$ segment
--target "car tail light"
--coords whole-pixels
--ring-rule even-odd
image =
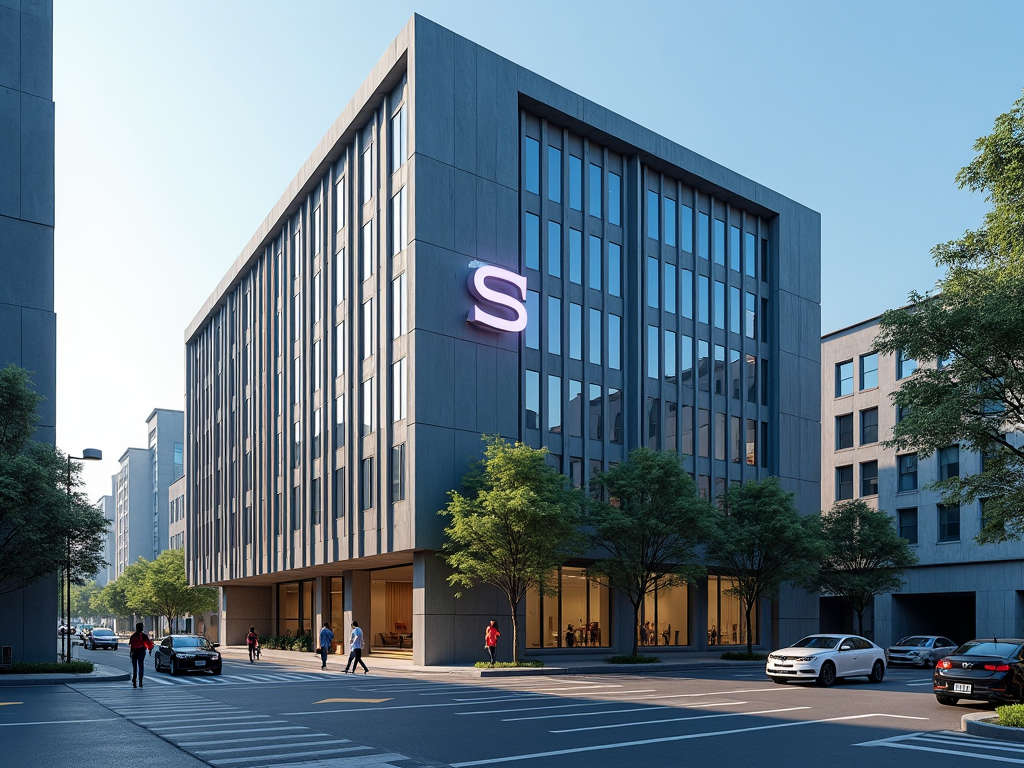
[[[942,659],[937,663],[936,668],[945,669],[951,669],[953,665],[948,659]]]
[[[1009,671],[1010,667],[1006,664],[985,664],[984,667],[985,670],[990,671],[1002,672]]]

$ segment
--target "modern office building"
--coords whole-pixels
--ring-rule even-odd
[[[778,474],[806,513],[818,510],[820,221],[818,214],[416,15],[399,34],[186,330],[187,560],[192,582],[222,586],[223,641],[238,644],[251,624],[273,634],[295,634],[358,619],[374,649],[406,650],[422,665],[477,658],[485,621],[509,613],[496,592],[483,587],[455,600],[440,557],[447,495],[482,451],[481,433],[550,448],[553,462],[578,485],[642,445],[681,451],[703,495],[715,497],[731,484]],[[682,650],[745,642],[748,631],[761,646],[817,627],[817,600],[794,591],[759,609],[755,627],[745,627],[727,581],[713,573],[698,584],[653,595],[646,613],[652,642]],[[625,601],[585,573],[586,560],[552,573],[558,595],[526,599],[524,635],[527,653],[628,649],[633,637]]]
[[[110,523],[106,536],[103,551],[103,559],[109,564],[96,574],[95,579],[97,586],[101,588],[115,579],[117,542],[117,517],[115,476],[111,477],[112,493],[101,497],[96,501],[95,506]]]
[[[168,549],[184,549],[184,542],[186,531],[185,513],[186,495],[186,479],[184,474],[168,486]]]
[[[876,317],[822,337],[822,458],[821,507],[827,511],[837,501],[859,499],[891,515],[899,534],[911,543],[920,563],[907,573],[905,586],[897,593],[877,597],[866,623],[875,642],[885,645],[907,635],[918,633],[947,635],[959,643],[978,636],[1019,636],[1024,630],[1024,593],[1018,589],[1024,581],[1024,544],[1019,542],[979,545],[974,539],[981,529],[981,504],[945,505],[940,492],[930,487],[934,482],[981,471],[981,455],[953,444],[926,458],[884,448],[881,443],[890,437],[900,415],[889,396],[920,366],[935,368],[941,361],[917,361],[900,356],[878,354],[873,348],[880,318]],[[836,598],[821,598],[821,631],[850,629],[852,620],[848,610]]]
[[[13,363],[30,371],[35,388],[44,398],[39,410],[40,422],[35,439],[47,443],[56,442],[56,316],[54,310],[54,107],[52,91],[52,0],[0,4],[0,367]],[[54,661],[57,655],[53,635],[58,614],[56,574],[22,590],[0,596],[0,646],[10,646],[15,661]]]
[[[148,448],[127,448],[120,458],[120,469],[114,480],[116,504],[115,578],[120,576],[126,567],[141,557],[151,561],[162,551],[169,548],[169,486],[184,475],[184,412],[155,408],[147,419]]]

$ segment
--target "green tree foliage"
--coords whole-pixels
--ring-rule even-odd
[[[134,614],[145,615],[150,615],[158,612],[147,605],[141,606],[142,610],[137,609],[129,595],[138,592],[140,583],[144,581],[150,564],[146,559],[140,557],[136,562],[128,565],[119,577],[105,586],[91,601],[92,608],[99,615],[112,616],[119,619],[129,620]]]
[[[607,555],[590,569],[606,577],[610,586],[625,596],[633,607],[632,655],[636,657],[641,611],[645,598],[657,587],[662,589],[680,585],[703,574],[704,570],[695,564],[697,548],[704,539],[704,522],[710,510],[708,503],[697,497],[695,483],[682,467],[680,455],[672,451],[657,452],[645,447],[633,450],[625,461],[602,473],[597,473],[591,485],[593,490],[600,489],[600,497],[587,503],[586,522],[593,535],[593,544]]]
[[[106,565],[102,553],[108,523],[81,491],[80,467],[72,461],[69,474],[67,456],[52,447],[31,440],[38,422],[37,410],[41,397],[32,390],[29,374],[15,365],[0,370],[0,594],[23,588],[44,577],[70,568],[72,582],[80,584]],[[70,476],[70,501],[67,491]]]
[[[858,618],[858,632],[863,636],[863,614],[876,595],[898,591],[904,584],[903,573],[918,561],[907,541],[898,536],[890,516],[883,511],[875,511],[861,500],[836,503],[831,510],[820,517],[823,550],[820,569],[812,583],[815,590],[824,594],[842,598],[854,609]]]
[[[456,597],[477,584],[488,584],[498,589],[509,601],[513,631],[513,660],[519,661],[518,608],[529,589],[549,595],[548,575],[579,548],[580,537],[578,532],[582,494],[569,486],[568,479],[545,462],[546,449],[537,450],[518,442],[513,445],[498,436],[485,436],[485,457],[476,463],[463,480],[464,492],[451,491],[449,505],[439,513],[449,518],[441,554],[452,571],[447,581],[458,589]]]
[[[169,626],[173,626],[174,619],[189,614],[201,614],[214,610],[217,606],[218,591],[214,588],[189,586],[185,572],[184,551],[180,549],[170,549],[162,551],[155,560],[146,564],[144,576],[136,580],[128,590],[129,605],[138,613],[160,615],[166,618]]]
[[[992,206],[981,227],[931,250],[937,265],[946,269],[935,296],[911,293],[909,307],[884,313],[875,345],[881,353],[903,353],[919,361],[944,361],[942,367],[922,366],[891,397],[907,413],[885,446],[901,451],[917,451],[922,458],[953,443],[985,455],[983,472],[938,483],[947,503],[970,503],[982,498],[985,504],[984,525],[977,540],[987,542],[1019,538],[1024,532],[1024,448],[1012,433],[1024,422],[1024,272],[1024,96],[1010,110],[996,119],[993,132],[975,142],[976,158],[956,176],[959,187],[984,193]]]
[[[794,494],[785,491],[774,476],[759,482],[751,481],[727,491],[721,498],[719,506],[712,511],[709,541],[706,551],[707,563],[715,566],[721,575],[733,579],[734,586],[728,591],[739,599],[745,614],[747,631],[747,654],[752,653],[751,617],[762,598],[776,598],[782,583],[805,583],[810,579],[821,556],[821,545],[816,517],[801,517],[793,503]]]
[[[89,617],[95,614],[92,608],[92,598],[99,593],[100,589],[96,584],[95,580],[90,580],[83,585],[72,585],[71,606],[71,616]]]

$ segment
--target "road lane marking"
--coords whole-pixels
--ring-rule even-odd
[[[239,738],[233,739],[223,739],[207,741],[187,742],[176,742],[176,746],[181,747],[204,746],[232,743],[249,743],[259,741],[272,741],[285,739],[312,738],[326,737],[330,734],[320,733],[314,734],[281,734],[272,736]]]
[[[154,725],[142,726],[154,732],[158,732],[162,735],[168,735],[181,732],[194,733],[196,724],[192,723],[187,727],[183,724],[178,724],[165,728],[159,725]],[[271,724],[285,723],[285,720],[270,720],[259,723],[252,724],[261,726]],[[239,725],[247,725],[247,723],[224,723],[214,725],[215,728],[221,725],[227,727]],[[231,733],[234,731],[222,731],[212,730],[209,735],[218,735],[222,733]],[[252,730],[262,730],[260,727]],[[268,731],[273,729],[267,728]]]
[[[195,755],[206,755],[221,754],[233,752],[262,751],[270,749],[284,749],[294,747],[294,744],[282,744],[280,745],[266,745],[246,747],[223,748],[219,749],[191,750]],[[352,744],[351,740],[347,739],[330,739],[328,740],[302,742],[303,746],[320,746],[334,744]]]
[[[921,718],[906,716],[875,713],[871,714],[840,717],[819,720],[791,721],[767,725],[646,739],[624,742],[587,746],[542,752],[453,763],[448,768],[470,768],[477,766],[519,761],[547,757],[555,757],[610,749],[634,747],[712,737],[798,726],[880,717],[923,720],[929,718]]]
[[[10,702],[0,702],[0,706],[19,705],[25,703],[20,701],[16,702],[12,701]]]
[[[64,721],[36,721],[30,722],[8,723],[0,724],[0,727],[27,726],[39,725],[64,724],[103,722],[116,720],[120,720],[123,718],[102,718],[100,719],[66,720]]]
[[[185,722],[195,722],[199,720],[204,723],[234,720],[246,720],[270,718],[270,715],[247,714],[226,716],[212,716],[208,717],[201,712],[189,716],[177,716],[166,718],[147,715],[140,717],[133,717],[129,715],[129,719],[140,724],[153,723],[157,724],[162,723],[168,723],[169,725],[182,724]]]
[[[907,683],[907,687],[920,686],[932,686],[934,681],[930,680],[926,682]]]
[[[290,757],[288,758],[296,757],[313,756],[363,750],[369,750],[374,748],[367,746],[353,746],[353,747],[322,750],[318,750],[303,752],[296,752],[286,755],[274,755],[273,758]],[[260,758],[249,757],[211,759],[206,761],[210,764],[215,766],[231,764],[243,762],[249,762]]]
[[[343,766],[350,766],[350,768],[382,768],[382,766],[390,766],[394,763],[409,760],[407,756],[396,753],[380,753],[372,755],[362,756],[361,760],[355,757],[338,758],[345,763],[332,761],[329,765],[321,761],[297,763],[290,762],[286,763],[275,763],[264,767],[266,768],[328,768],[333,765],[337,768],[343,768]]]
[[[606,705],[614,703],[606,701],[599,701],[586,703],[554,705],[548,706],[520,708],[497,710],[462,712],[453,713],[459,715],[479,715],[543,710],[556,709],[573,708],[590,707]]]
[[[381,703],[392,700],[392,698],[371,699],[361,698],[328,698],[319,701],[313,702],[314,704],[335,703]]]
[[[808,706],[746,712],[720,713],[644,721],[639,721],[592,726],[550,731],[552,733],[567,733],[649,725],[655,725],[696,720],[713,719],[730,717],[748,716],[805,710],[812,708]],[[658,707],[652,709],[664,709]],[[647,711],[645,710],[633,710],[637,711]]]
[[[853,746],[881,746],[893,748],[928,752],[998,762],[1021,764],[1021,760],[1017,758],[971,752],[912,744],[903,742],[919,736],[921,734],[912,734],[885,740],[857,744]],[[964,746],[977,746],[981,748],[990,748],[983,745],[968,744]]]
[[[510,722],[528,720],[537,720],[576,717],[588,717],[633,712],[646,712],[658,710],[675,709],[674,707],[668,706],[659,706],[651,707],[643,706],[617,710],[605,710],[597,712],[575,713],[535,716],[502,719],[502,722]],[[747,702],[726,701],[722,702],[717,702],[706,704],[696,705],[702,707],[711,707],[746,704]],[[604,704],[612,705],[616,702],[600,702]]]
[[[1007,742],[997,742],[987,739],[973,739],[968,736],[945,736],[940,733],[933,733],[918,738],[923,741],[947,744],[955,744],[965,746],[977,746],[996,751],[1003,751],[1020,753],[1024,753],[1024,745],[1018,746],[1004,746]]]
[[[306,726],[283,726],[268,728],[265,727],[255,728],[211,731],[205,735],[211,736],[244,733],[277,731],[290,730],[311,730]],[[173,733],[183,732],[187,735],[196,731],[194,726],[187,729],[179,728],[167,731],[159,731],[159,729],[150,728],[154,733],[158,733],[158,735],[170,737]],[[272,721],[276,723],[285,722],[287,721]],[[309,734],[302,734],[303,738]]]

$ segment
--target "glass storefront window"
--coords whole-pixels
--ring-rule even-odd
[[[676,586],[658,587],[646,597],[641,609],[638,631],[638,645],[685,646],[690,645],[688,613],[688,586],[683,584]]]
[[[314,581],[305,581],[284,583],[278,584],[278,606],[277,635],[296,637],[306,634],[312,635],[313,597]]]
[[[608,586],[597,579],[589,578],[584,568],[564,567],[552,574],[549,585],[556,593],[552,596],[541,597],[536,589],[526,595],[527,648],[609,647],[611,642],[610,627],[610,595]]]
[[[708,645],[743,645],[747,644],[748,628],[745,622],[745,617],[740,599],[730,592],[735,583],[735,579],[710,575],[708,579],[708,604],[707,639]],[[757,645],[759,641],[757,610],[756,606],[751,618],[753,626],[752,630],[753,644]]]

